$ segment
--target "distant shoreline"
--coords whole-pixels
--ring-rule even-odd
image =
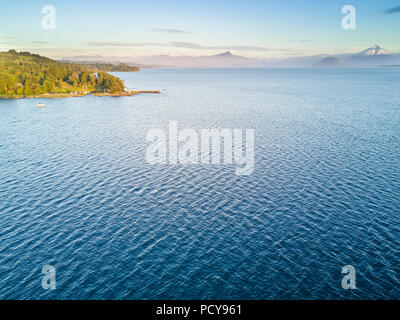
[[[399,65],[395,64],[396,65],[383,65],[377,66],[380,68],[400,68],[400,63]]]

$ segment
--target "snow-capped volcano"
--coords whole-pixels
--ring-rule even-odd
[[[368,56],[386,55],[391,55],[391,52],[388,51],[382,48],[377,44],[374,45],[374,46],[363,51],[359,53],[359,55]]]

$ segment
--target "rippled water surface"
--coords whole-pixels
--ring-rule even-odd
[[[301,299],[400,298],[400,68],[327,70],[309,69],[285,70],[147,70],[137,73],[118,73],[132,89],[163,89],[163,94],[119,98],[95,97],[41,100],[48,108],[36,108],[38,101],[32,99],[0,101],[0,299]],[[150,166],[145,160],[147,131],[152,128],[166,128],[171,120],[177,120],[179,128],[255,128],[255,172],[249,176],[236,176],[232,165]],[[57,290],[47,292],[41,288],[42,266],[52,264],[57,270]],[[349,263],[357,269],[357,290],[343,290],[341,268]]]

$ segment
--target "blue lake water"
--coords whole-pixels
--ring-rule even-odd
[[[161,95],[147,94],[131,97],[89,97],[53,100],[47,99],[0,100],[0,299],[321,299],[400,298],[400,69],[252,69],[226,70],[146,70],[136,73],[117,73],[131,89],[162,89]],[[255,128],[255,170],[251,176],[236,176],[231,165],[148,165],[145,158],[147,130],[154,128],[167,129],[168,122],[177,120],[179,128]],[[41,270],[45,264],[56,267],[56,291],[43,291]],[[356,290],[343,290],[341,269],[345,264],[356,267]],[[36,108],[38,102],[46,103],[47,108]]]

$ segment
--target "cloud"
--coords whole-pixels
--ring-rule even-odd
[[[32,43],[37,44],[50,44],[48,42],[40,41],[32,41]]]
[[[113,31],[107,30],[103,32],[113,35],[119,35],[119,33]]]
[[[8,37],[3,37],[4,39],[11,40],[16,43],[19,42],[29,42],[33,44],[49,44],[49,42],[35,40],[24,38],[15,37],[11,37],[7,36]]]
[[[294,40],[293,39],[288,41],[293,42],[310,42],[313,40],[305,39]]]
[[[87,42],[88,46],[103,47],[142,47],[151,46],[162,47],[179,48],[201,50],[219,50],[224,51],[228,50],[237,51],[269,52],[289,52],[293,53],[303,51],[301,50],[292,49],[286,48],[270,48],[258,46],[248,45],[227,45],[211,46],[203,45],[195,43],[187,42],[173,42],[167,43],[145,42]]]
[[[136,47],[155,46],[170,46],[162,43],[144,42],[88,42],[87,43],[89,46],[102,47],[110,46],[115,47]]]
[[[400,6],[396,6],[398,7],[394,7],[389,9],[385,11],[385,14],[387,14],[400,13]]]
[[[187,31],[178,29],[166,28],[152,28],[151,30],[155,32],[165,33],[176,34],[185,34],[190,33]]]
[[[171,46],[180,48],[184,48],[202,50],[227,50],[248,51],[269,51],[269,49],[263,47],[253,46],[238,45],[224,46],[207,46],[189,42],[170,42]]]
[[[271,48],[249,45],[236,45],[214,46],[207,46],[194,43],[186,42],[170,42],[171,46],[180,48],[184,48],[202,50],[221,50],[244,51],[267,52],[295,51],[297,50],[287,49]]]

